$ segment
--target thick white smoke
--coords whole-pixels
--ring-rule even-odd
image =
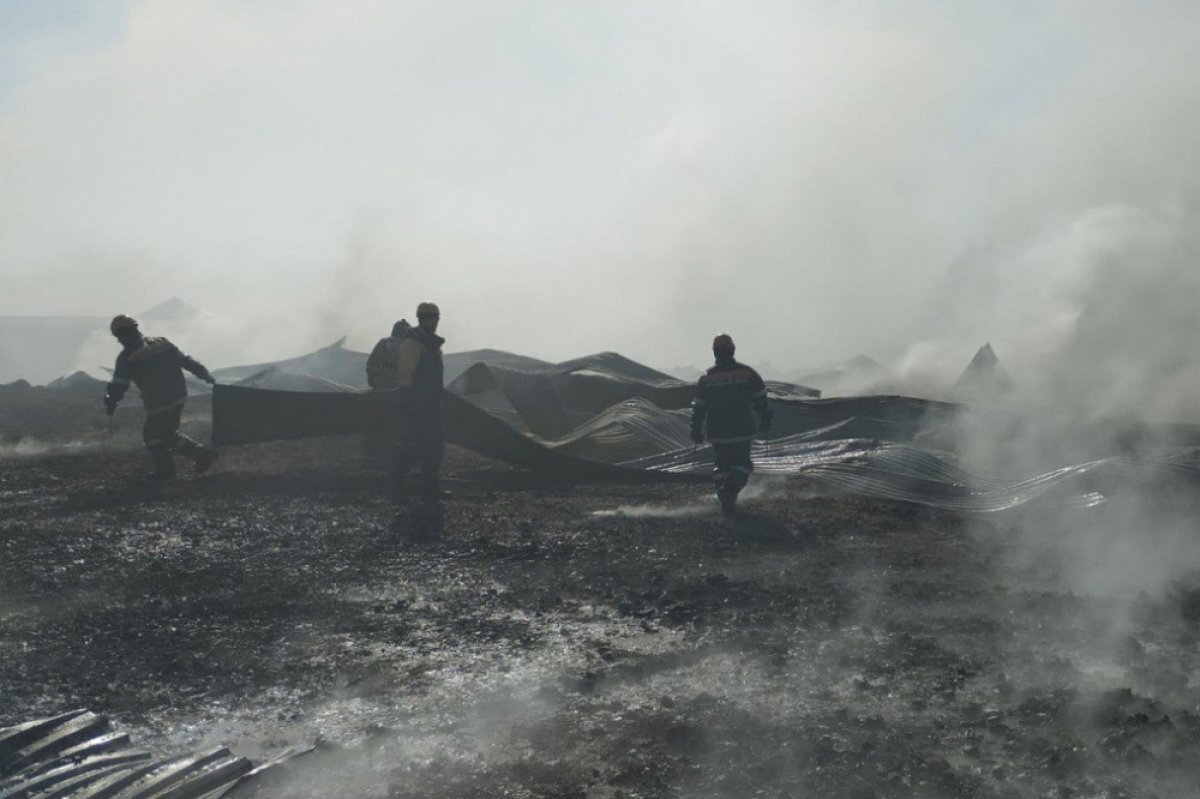
[[[361,346],[424,298],[440,301],[454,347],[497,346],[553,359],[609,348],[658,364],[701,362],[714,332],[729,330],[750,362],[769,360],[787,371],[864,351],[891,362],[903,352],[948,266],[969,251],[1017,246],[1034,230],[1103,206],[1156,207],[1192,164],[1170,162],[1190,141],[1190,76],[1185,5],[1152,16],[1116,3],[999,8],[991,4],[753,4],[544,4],[488,9],[469,3],[159,3],[131,0],[68,40],[34,35],[6,54],[22,67],[4,84],[0,119],[0,264],[7,286],[0,313],[117,313],[178,295],[214,313],[258,321],[248,340],[311,346],[347,332]]]
[[[935,305],[938,332],[910,350],[903,364],[907,370],[929,369],[948,385],[977,344],[990,340],[1016,383],[1016,399],[1033,404],[1070,407],[1090,417],[1127,416],[1160,421],[1200,421],[1200,358],[1190,343],[1200,335],[1200,321],[1191,306],[1200,286],[1200,246],[1190,208],[1156,214],[1126,205],[1087,209],[1060,229],[1047,232],[1023,243],[972,254],[958,261]]]

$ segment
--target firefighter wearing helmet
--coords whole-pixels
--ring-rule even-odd
[[[138,386],[146,413],[142,436],[154,464],[153,478],[163,480],[175,477],[174,452],[192,459],[196,475],[205,472],[217,458],[218,452],[178,432],[187,392],[183,369],[211,384],[216,381],[204,366],[182,352],[166,338],[143,336],[134,318],[122,314],[111,320],[110,331],[123,346],[117,358],[112,381],[108,384],[104,400],[107,413],[112,416],[131,383]]]
[[[751,443],[756,432],[765,438],[769,430],[772,416],[764,382],[756,371],[734,359],[735,345],[729,334],[720,334],[713,341],[714,365],[699,380],[695,398],[692,403],[691,436],[696,444],[704,443],[706,435],[713,448],[715,463],[713,476],[717,498],[724,513],[735,512],[738,494],[745,486],[753,469],[751,458]]]
[[[442,349],[445,340],[436,334],[441,316],[438,306],[430,302],[421,302],[417,308],[418,326],[413,327],[402,319],[393,326],[391,335],[380,340],[371,353],[366,366],[369,386],[376,389],[402,389],[397,417],[387,434],[391,442],[393,467],[397,491],[401,488],[404,478],[413,467],[419,464],[421,472],[420,495],[426,503],[435,503],[444,495],[439,486],[439,473],[444,451],[442,416],[442,395],[444,384]]]

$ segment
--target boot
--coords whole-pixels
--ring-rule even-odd
[[[219,452],[213,448],[205,447],[201,447],[192,455],[193,463],[193,475],[200,475],[207,471],[219,457]]]
[[[151,475],[151,479],[157,481],[167,481],[175,479],[176,475],[176,469],[174,460],[169,450],[156,450],[151,452],[154,471]]]
[[[183,434],[177,434],[174,450],[193,461],[193,474],[200,475],[209,469],[219,456],[216,450],[205,446],[193,439]]]
[[[736,513],[737,491],[729,485],[723,485],[716,494],[722,513],[726,515],[732,515]]]
[[[742,489],[746,486],[749,475],[747,471],[740,467],[735,466],[730,471],[727,477],[718,488],[718,499],[721,505],[722,512],[729,516],[736,512],[737,499]]]

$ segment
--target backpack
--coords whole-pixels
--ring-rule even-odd
[[[366,368],[368,385],[373,389],[388,389],[398,387],[397,355],[401,342],[411,334],[413,329],[405,319],[395,323],[390,336],[380,339],[368,357]]]

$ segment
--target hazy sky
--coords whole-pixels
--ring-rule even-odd
[[[0,0],[0,314],[109,314],[136,311],[172,295],[248,324],[249,351],[292,354],[346,332],[364,347],[425,298],[440,302],[450,350],[489,346],[555,359],[611,348],[659,365],[706,362],[712,334],[729,331],[746,359],[799,367],[863,352],[891,362],[946,361],[958,367],[989,339],[1003,359],[1024,363],[1070,348],[1090,307],[1109,307],[1105,287],[1138,280],[1145,247],[1172,253],[1154,279],[1195,273],[1188,242],[1175,239],[1195,223],[1200,86],[1193,55],[1200,5],[1193,2],[564,2],[103,0],[46,3]]]

